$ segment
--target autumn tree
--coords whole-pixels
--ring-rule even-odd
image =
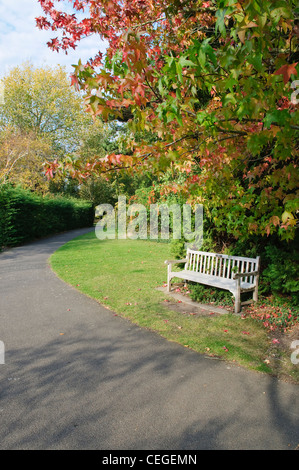
[[[0,132],[0,186],[6,183],[14,185],[19,185],[27,189],[42,192],[47,192],[49,186],[44,174],[44,161],[52,158],[52,148],[48,141],[38,136],[32,132],[25,133],[9,127]]]
[[[94,159],[76,167],[76,173],[86,177],[95,172],[110,174],[112,169],[142,170],[145,164],[152,172],[163,172],[170,167],[187,174],[182,185],[175,182],[164,187],[164,191],[181,191],[191,203],[201,202],[216,228],[238,239],[245,239],[250,234],[266,236],[276,233],[282,239],[294,239],[298,206],[298,102],[294,84],[298,71],[299,10],[296,2],[291,0],[190,0],[124,0],[120,1],[98,0],[71,1],[74,14],[59,10],[51,0],[39,0],[46,16],[37,18],[37,27],[62,32],[49,42],[49,47],[58,51],[76,47],[77,43],[92,34],[108,41],[109,45],[105,57],[99,53],[85,64],[78,62],[72,78],[73,85],[84,92],[86,108],[95,118],[99,116],[104,120],[114,119],[129,122],[132,132],[125,152]],[[136,131],[147,131],[156,137],[152,141],[136,142],[134,135]],[[68,164],[57,163],[48,165],[48,173],[68,171]]]
[[[95,155],[105,156],[104,144],[112,133],[109,126],[105,126],[100,121],[94,122],[89,114],[84,111],[81,94],[69,86],[69,79],[64,68],[59,66],[54,68],[46,67],[35,68],[29,62],[22,65],[14,68],[3,79],[4,100],[0,107],[0,183],[9,182],[14,185],[18,184],[31,190],[65,192],[67,176],[74,177],[73,173],[65,175],[49,185],[44,175],[45,170],[43,165],[46,160],[54,162],[66,157],[74,163],[79,157],[81,162]],[[72,181],[68,186],[68,191],[72,187],[76,188],[76,183]]]
[[[46,139],[52,147],[52,161],[55,157],[62,156],[68,152],[72,152],[79,146],[81,137],[89,119],[83,109],[80,95],[69,86],[69,79],[64,68],[59,66],[54,68],[46,67],[34,67],[28,62],[20,66],[12,68],[8,74],[3,78],[4,90],[4,104],[0,108],[0,129],[15,129],[17,134],[33,134],[38,138]]]

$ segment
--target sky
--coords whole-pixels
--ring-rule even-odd
[[[54,67],[59,64],[66,67],[67,74],[73,71],[72,64],[77,64],[80,58],[83,62],[92,57],[100,50],[105,52],[105,44],[97,37],[92,36],[81,41],[76,50],[70,49],[67,56],[64,51],[58,53],[49,49],[46,42],[52,38],[57,36],[59,32],[47,31],[42,31],[37,28],[35,22],[35,17],[42,16],[43,13],[38,0],[0,0],[0,78],[7,74],[14,67],[20,65],[24,62],[30,61],[34,67],[49,66]]]

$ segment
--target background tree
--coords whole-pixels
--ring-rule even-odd
[[[69,79],[64,68],[59,66],[54,68],[45,67],[35,68],[29,62],[14,68],[3,78],[4,90],[4,104],[0,106],[0,137],[1,141],[0,160],[1,182],[8,182],[20,185],[31,190],[61,192],[71,195],[79,195],[78,182],[73,181],[70,177],[75,175],[66,175],[49,184],[44,175],[45,171],[43,164],[46,160],[56,162],[67,157],[70,162],[80,158],[82,162],[97,155],[103,158],[116,140],[118,131],[114,125],[105,125],[99,121],[94,122],[91,116],[84,111],[81,94],[69,85]]]
[[[5,105],[0,106],[0,129],[13,128],[18,132],[34,134],[38,138],[46,138],[52,147],[52,159],[63,156],[67,153],[72,152],[80,145],[81,136],[87,124],[91,122],[91,118],[83,111],[82,100],[79,93],[69,86],[69,79],[64,68],[59,66],[54,68],[44,67],[34,68],[29,62],[22,65],[14,68],[3,78]]]
[[[38,137],[32,132],[26,134],[9,127],[0,133],[0,185],[7,183],[14,185],[18,185],[31,190],[42,192],[48,192],[48,183],[44,176],[43,162],[52,157],[52,149],[50,143],[44,138]]]

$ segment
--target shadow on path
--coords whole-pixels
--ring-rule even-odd
[[[15,249],[0,255],[1,298],[0,303],[0,337],[7,345],[5,365],[0,366],[0,449],[72,449],[139,450],[256,449],[294,449],[298,443],[298,386],[284,383],[264,375],[247,371],[218,360],[213,360],[170,342],[117,316],[58,279],[47,266],[47,258],[64,241],[73,237],[73,232]],[[13,278],[18,288],[12,293]],[[10,277],[4,274],[8,272],[16,273]]]

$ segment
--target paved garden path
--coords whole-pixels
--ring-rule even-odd
[[[247,371],[218,360],[212,360],[174,343],[168,342],[154,333],[138,327],[119,317],[57,278],[48,265],[48,258],[61,244],[88,230],[79,230],[50,238],[0,253],[0,339],[5,345],[5,364],[0,366],[0,449],[87,449],[126,450],[277,449],[293,449],[298,445],[299,405],[299,387],[258,373]]]

